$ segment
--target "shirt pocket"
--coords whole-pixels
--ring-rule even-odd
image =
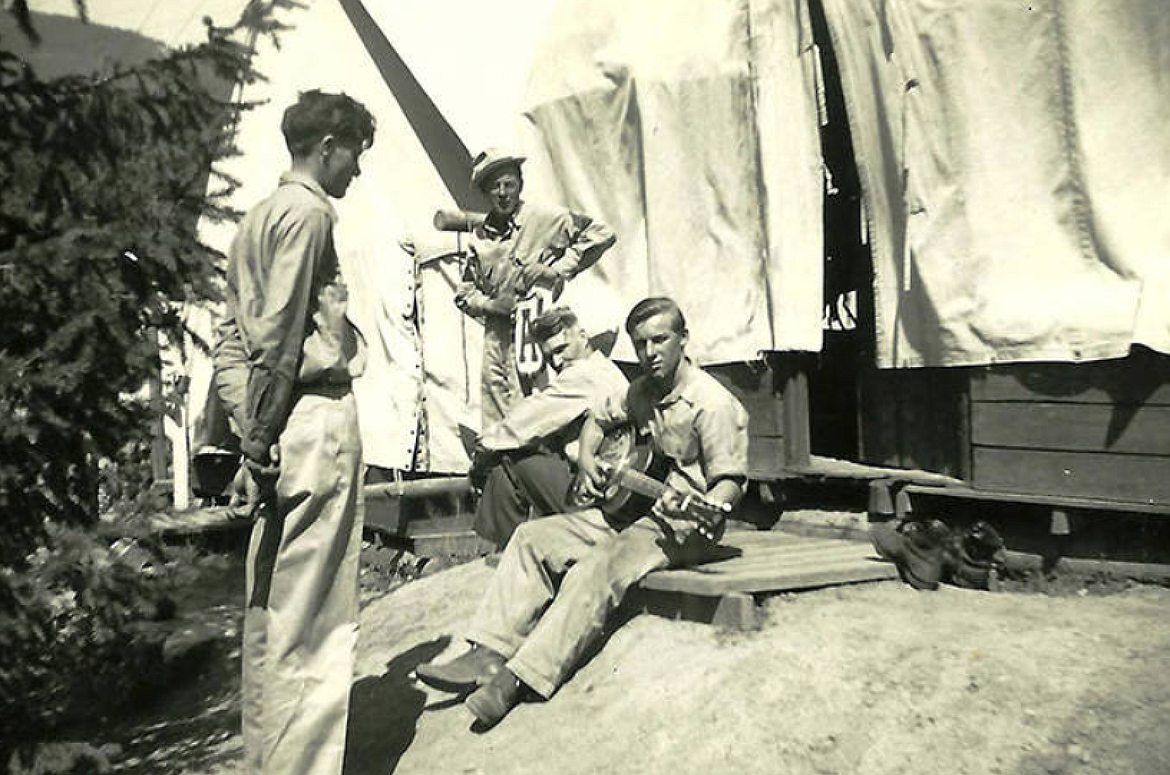
[[[691,407],[683,405],[675,405],[666,412],[659,424],[658,439],[662,452],[685,466],[697,462],[700,452],[700,442],[695,427],[695,412]]]

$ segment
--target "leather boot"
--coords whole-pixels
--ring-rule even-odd
[[[986,522],[980,521],[970,526],[961,536],[956,538],[952,552],[953,560],[950,570],[950,582],[963,588],[987,590],[989,587],[993,569],[1002,569],[1005,553],[1003,540],[995,529]]]
[[[486,684],[467,697],[464,703],[475,717],[477,722],[476,731],[487,731],[497,724],[518,704],[523,684],[511,671],[504,667]]]
[[[416,669],[416,675],[423,683],[443,691],[461,694],[469,692],[487,683],[504,668],[505,660],[503,656],[488,647],[473,643],[468,651],[446,664],[422,663]]]
[[[906,583],[919,590],[936,590],[942,577],[950,535],[950,531],[945,524],[938,520],[906,522],[902,532],[903,539],[901,560],[897,564],[900,575]]]

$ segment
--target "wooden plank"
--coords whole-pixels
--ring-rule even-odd
[[[860,577],[888,578],[889,568],[872,568],[876,562],[872,547],[867,543],[825,539],[812,539],[771,531],[745,532],[726,535],[723,544],[740,548],[743,553],[740,557],[698,565],[694,567],[655,572],[642,582],[646,588],[706,595],[722,594],[730,591],[753,592],[825,585],[835,573],[843,579],[855,580]]]
[[[725,545],[742,548],[767,546],[784,547],[796,549],[829,545],[840,545],[839,541],[824,539],[807,538],[783,533],[778,531],[758,530],[737,530],[726,532],[721,543]]]
[[[1170,455],[1170,407],[1130,405],[1078,404],[1043,402],[975,403],[972,407],[972,439],[974,444],[1015,448],[1079,451],[1106,451],[1135,454]]]
[[[715,626],[743,630],[755,629],[759,624],[759,614],[753,595],[741,593],[713,596],[696,595],[685,593],[651,590],[635,587],[623,602],[636,610],[663,617],[711,624]]]
[[[783,439],[779,437],[762,437],[749,435],[748,446],[748,473],[750,478],[765,480],[774,480],[782,477],[786,462]]]
[[[811,453],[810,404],[808,390],[808,358],[798,359],[794,356],[784,374],[783,391],[784,398],[783,409],[783,423],[785,428],[784,449],[784,458],[787,463],[794,465],[804,465],[808,463]]]
[[[712,575],[689,574],[685,571],[660,571],[650,575],[641,583],[648,589],[683,592],[702,595],[718,595],[737,592],[775,592],[832,585],[891,579],[898,576],[896,567],[891,563],[862,558],[793,571],[760,570],[742,574]]]
[[[1170,503],[1148,503],[1107,500],[1096,498],[1065,496],[1056,496],[1049,494],[1031,494],[994,490],[980,490],[963,487],[919,485],[908,485],[903,489],[910,495],[921,495],[991,502],[1062,507],[1094,511],[1101,510],[1123,511],[1143,514],[1170,515]]]
[[[761,362],[712,365],[703,368],[711,374],[742,403],[749,416],[749,436],[782,436],[784,432],[783,419],[783,398],[776,390],[773,371]]]
[[[1008,449],[995,447],[976,447],[973,454],[974,466],[974,484],[976,488],[1022,493],[1051,494],[1118,501],[1163,504],[1170,503],[1170,460],[1165,457],[1099,453]]]
[[[705,572],[720,572],[726,568],[736,567],[755,561],[777,561],[795,564],[805,562],[814,561],[818,558],[829,556],[852,556],[857,553],[853,548],[859,545],[855,542],[845,542],[835,539],[815,539],[815,544],[792,547],[761,544],[754,545],[748,544],[742,547],[743,556],[715,561],[698,566],[696,569]]]
[[[728,363],[704,366],[704,370],[713,376],[737,397],[752,395],[775,395],[777,391],[774,371],[765,360]]]
[[[773,394],[764,395],[747,395],[738,397],[747,412],[749,417],[748,431],[749,435],[770,436],[782,436],[784,431],[782,417],[783,401],[781,397]]]
[[[929,484],[963,484],[962,480],[941,474],[922,470],[868,465],[816,455],[812,455],[807,466],[798,467],[787,466],[785,470],[786,475],[812,479],[872,480],[877,479],[888,479]]]
[[[225,531],[249,531],[254,521],[253,517],[246,514],[240,515],[227,506],[221,506],[178,512],[161,512],[150,515],[146,520],[151,533],[164,537],[188,536]]]
[[[1084,558],[1063,557],[1059,558],[1054,568],[1049,568],[1050,558],[1009,550],[1006,554],[1006,564],[1009,572],[1046,572],[1067,570],[1087,574],[1098,574],[1119,576],[1150,583],[1167,584],[1170,580],[1170,565],[1164,564],[1130,562]]]
[[[963,424],[966,420],[965,399],[969,370],[960,368],[927,368],[923,369],[872,369],[861,373],[861,462],[878,465],[927,470],[956,478],[965,472],[966,460],[963,442],[964,434]]]
[[[860,559],[878,559],[871,550],[863,554],[847,554],[840,552],[827,552],[796,558],[777,555],[767,556],[750,556],[738,561],[719,564],[701,565],[678,572],[685,572],[688,577],[701,578],[738,578],[747,574],[787,574],[818,570],[827,567],[852,564]]]
[[[1127,358],[1087,363],[1045,363],[997,365],[976,370],[971,387],[973,401],[1025,401],[1042,400],[1056,402],[1116,404],[1170,405],[1170,358],[1147,351],[1141,351]]]

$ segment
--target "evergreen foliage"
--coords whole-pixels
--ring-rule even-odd
[[[159,644],[142,633],[142,621],[161,617],[166,584],[123,563],[111,539],[87,528],[98,522],[98,483],[127,450],[141,458],[151,405],[133,397],[158,373],[160,344],[184,342],[183,305],[219,299],[220,255],[197,239],[198,219],[229,220],[237,215],[223,204],[236,182],[214,170],[216,162],[235,152],[230,138],[237,118],[248,106],[231,98],[235,86],[259,79],[249,57],[256,36],[278,32],[271,13],[292,0],[252,1],[237,24],[219,28],[206,19],[207,40],[134,67],[116,67],[96,75],[42,80],[0,42],[0,351],[0,669],[0,770],[13,750],[27,747],[81,708],[91,711],[133,696],[129,685],[144,680],[147,664],[156,664]],[[4,5],[33,42],[37,34],[26,1],[14,0]],[[84,2],[76,3],[84,22]]]
[[[115,458],[123,446],[142,434],[145,407],[130,399],[159,368],[159,342],[183,342],[183,304],[215,300],[219,296],[216,252],[199,242],[195,226],[199,218],[224,219],[236,215],[221,204],[236,182],[214,172],[214,163],[233,152],[230,132],[243,105],[230,99],[234,85],[256,79],[249,56],[254,35],[276,32],[271,3],[253,2],[237,25],[216,28],[207,19],[207,41],[132,68],[116,68],[101,74],[42,81],[16,56],[0,48],[0,276],[0,512],[6,529],[0,533],[0,564],[19,563],[44,535],[46,520],[85,525],[97,518],[97,461]]]

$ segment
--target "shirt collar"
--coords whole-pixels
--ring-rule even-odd
[[[678,378],[672,390],[660,398],[655,401],[656,405],[663,407],[674,403],[684,398],[684,394],[692,380],[696,368],[687,356],[680,361],[677,374]]]
[[[489,216],[484,222],[484,231],[495,236],[507,236],[515,231],[520,229],[523,224],[524,218],[524,203],[522,199],[517,209],[504,224],[498,226],[493,218]]]
[[[336,219],[337,215],[332,203],[326,192],[318,182],[308,174],[294,170],[288,170],[280,176],[280,185],[299,185],[307,189],[321,200],[327,207],[332,218]]]

